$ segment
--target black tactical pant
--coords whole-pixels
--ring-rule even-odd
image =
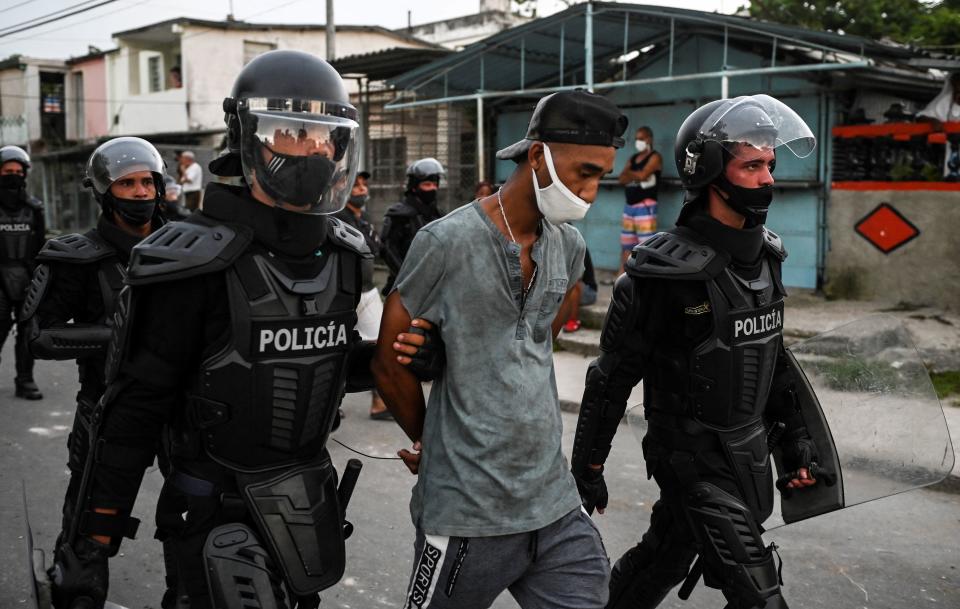
[[[15,351],[16,381],[25,382],[33,380],[33,370],[34,360],[27,341],[27,325],[23,323],[16,323],[17,329],[16,334]],[[0,348],[1,350],[11,329],[19,318],[23,303],[22,300],[12,300],[0,287]]]
[[[744,561],[755,582],[760,581],[766,609],[785,609],[786,605],[779,593],[778,578],[771,551],[763,546],[759,536],[762,529],[755,515],[746,509],[738,483],[719,444],[713,447],[702,439],[692,442],[688,452],[675,443],[676,434],[662,434],[671,438],[666,442],[659,441],[654,430],[644,440],[643,446],[648,472],[656,481],[661,491],[660,498],[653,507],[649,527],[638,544],[626,552],[612,568],[609,609],[651,609],[659,605],[672,589],[684,582],[699,552],[705,584],[721,589],[728,602],[727,609],[748,609],[763,606],[747,584],[731,574],[736,572],[736,557],[750,557]],[[721,512],[731,520],[726,541],[732,536],[737,540],[727,545],[710,538],[712,530],[724,529],[704,520],[702,513]],[[698,501],[691,498],[691,489],[715,488],[714,496],[728,496],[733,502]],[[738,503],[745,507],[741,510],[730,506]]]

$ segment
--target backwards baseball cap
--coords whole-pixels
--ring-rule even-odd
[[[532,115],[525,138],[497,152],[496,157],[502,160],[513,160],[519,164],[534,141],[606,146],[619,148],[624,145],[623,134],[627,127],[628,120],[613,103],[604,97],[581,89],[557,92],[540,99]]]

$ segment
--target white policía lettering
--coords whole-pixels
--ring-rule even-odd
[[[274,337],[274,331],[267,329],[262,329],[260,333],[260,342],[259,351],[262,352],[264,351],[266,346],[273,341]]]
[[[734,321],[734,337],[738,338],[742,336],[751,336],[755,334],[761,334],[773,331],[782,327],[782,312],[779,310],[774,310],[768,313],[744,319],[738,319]]]
[[[0,225],[0,232],[27,232],[31,230],[30,225],[25,223],[5,223]]]
[[[271,350],[279,352],[312,350],[349,344],[349,334],[346,324],[331,322],[326,325],[304,328],[261,329],[259,337],[259,352],[263,353]]]
[[[274,347],[279,351],[285,351],[290,348],[291,340],[291,333],[289,329],[284,328],[277,331],[275,340],[274,341]]]

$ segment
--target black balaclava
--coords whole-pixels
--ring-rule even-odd
[[[328,186],[333,182],[337,167],[336,163],[332,160],[320,155],[299,156],[283,154],[270,150],[272,156],[269,163],[264,161],[262,152],[258,149],[253,155],[256,164],[257,182],[266,194],[275,200],[295,205],[306,206],[316,204],[320,196],[328,190]],[[259,148],[266,148],[258,142]]]
[[[25,176],[17,174],[8,174],[4,175],[0,175],[0,204],[9,209],[15,209],[21,205],[24,199],[26,180]]]
[[[326,239],[327,219],[325,215],[317,214],[303,214],[264,204],[253,198],[247,188],[217,184],[209,184],[205,193],[203,214],[214,219],[242,224],[253,230],[255,240],[275,252],[288,256],[298,258],[314,254]]]
[[[769,185],[756,188],[747,188],[733,184],[726,176],[725,169],[731,158],[731,154],[724,149],[723,154],[723,163],[724,169],[709,187],[713,187],[729,206],[746,219],[745,227],[751,227],[765,224],[768,210],[771,204],[773,195],[773,186]]]
[[[734,265],[743,270],[746,277],[752,279],[759,273],[761,257],[764,241],[764,230],[762,224],[740,229],[728,226],[709,215],[706,209],[706,200],[705,196],[686,204],[676,224],[686,226],[700,234],[713,246],[730,254]]]

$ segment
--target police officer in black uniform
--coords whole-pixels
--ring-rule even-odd
[[[26,192],[26,180],[31,164],[28,154],[17,146],[5,146],[0,149],[0,349],[20,312],[31,278],[36,256],[45,240],[45,222],[42,202]],[[15,395],[32,401],[41,399],[42,395],[33,379],[33,357],[28,347],[26,327],[18,322],[15,346],[16,374],[15,381]]]
[[[390,293],[397,274],[404,260],[415,235],[420,228],[443,215],[437,207],[437,196],[440,183],[445,171],[441,163],[435,159],[427,157],[413,162],[406,170],[407,181],[403,200],[391,206],[386,212],[381,233],[382,246],[380,256],[388,266],[389,276],[382,293],[386,296]]]
[[[70,520],[89,445],[88,431],[92,411],[105,390],[104,368],[117,297],[122,287],[131,248],[163,224],[160,207],[165,196],[164,164],[158,151],[147,141],[133,137],[122,137],[108,141],[97,148],[88,160],[84,185],[91,189],[102,211],[96,227],[82,234],[67,234],[48,241],[37,256],[37,268],[23,308],[23,321],[27,324],[31,350],[40,359],[77,360],[80,386],[72,431],[68,437],[68,468],[71,476],[65,499],[64,514],[65,526]],[[167,589],[161,607],[174,607],[176,580],[170,545],[164,544],[167,567]],[[158,538],[166,540],[169,534],[158,521]]]
[[[772,550],[761,541],[762,523],[772,512],[774,496],[769,445],[779,444],[788,472],[784,483],[793,490],[816,483],[809,470],[817,455],[793,396],[782,341],[784,287],[781,280],[781,264],[786,254],[779,237],[764,226],[772,195],[775,149],[786,149],[802,158],[812,152],[816,139],[792,109],[765,94],[710,102],[688,116],[676,139],[676,164],[688,196],[676,226],[636,247],[616,285],[601,337],[601,355],[589,366],[571,463],[587,510],[606,508],[608,496],[602,469],[632,388],[643,378],[644,413],[649,425],[643,444],[648,476],[654,478],[662,491],[642,540],[622,556],[613,569],[609,608],[655,608],[673,587],[687,580],[680,594],[685,599],[702,572],[706,585],[723,590],[728,609],[785,608]]]
[[[192,609],[246,607],[252,597],[263,607],[315,607],[319,591],[334,584],[344,572],[344,538],[351,529],[343,514],[351,488],[346,473],[340,485],[324,444],[335,423],[344,388],[360,374],[358,389],[370,389],[368,362],[356,361],[361,350],[354,327],[360,288],[360,261],[369,254],[361,233],[326,215],[341,210],[349,196],[357,164],[357,115],[339,75],[325,61],[304,52],[280,50],[262,54],[243,67],[224,106],[230,152],[210,167],[216,174],[243,177],[245,186],[208,185],[202,210],[183,222],[169,223],[133,249],[124,292],[117,304],[115,335],[107,364],[108,388],[94,416],[94,442],[78,495],[77,508],[57,550],[52,574],[59,607],[83,598],[102,605],[107,593],[107,557],[116,554],[122,537],[134,534],[137,522],[130,516],[142,477],[164,425],[169,425],[169,449],[174,470],[166,480],[188,496],[188,509],[176,542],[178,566]]]

